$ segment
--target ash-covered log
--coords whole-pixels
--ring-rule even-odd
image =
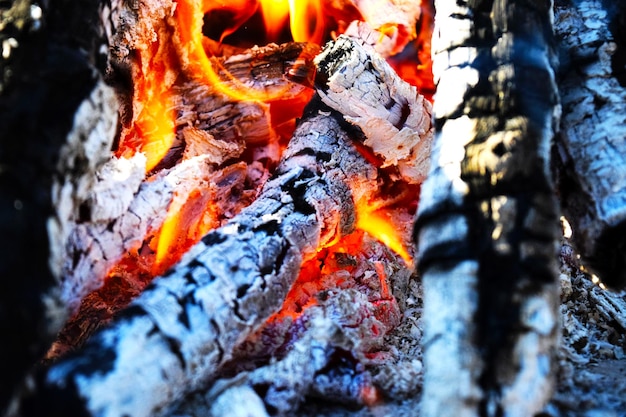
[[[355,225],[354,205],[371,191],[377,177],[376,170],[351,145],[349,136],[336,119],[338,115],[313,108],[298,127],[273,177],[265,186],[259,198],[225,226],[210,233],[188,253],[181,263],[163,277],[156,280],[116,320],[113,326],[98,333],[77,354],[62,360],[47,371],[33,401],[26,401],[24,412],[31,415],[63,415],[80,410],[89,415],[155,415],[163,413],[182,395],[207,383],[223,363],[231,357],[233,349],[280,306],[303,261],[341,234],[348,233]]]
[[[572,227],[575,246],[582,256],[584,265],[597,274],[603,283],[614,289],[626,287],[626,180],[625,147],[626,127],[621,116],[625,112],[626,94],[626,79],[624,65],[626,61],[626,34],[624,30],[626,11],[623,4],[597,1],[582,2],[581,1],[557,1],[557,31],[562,49],[560,87],[562,94],[563,115],[555,149],[560,199],[564,213]]]
[[[2,236],[0,247],[0,332],[4,338],[0,346],[0,410],[4,409],[24,374],[42,355],[67,316],[59,292],[62,253],[69,231],[68,223],[79,214],[79,202],[93,183],[95,170],[109,157],[117,123],[117,104],[112,90],[104,84],[98,70],[102,60],[102,48],[105,44],[99,20],[99,1],[76,2],[60,0],[45,2],[18,0],[0,4],[0,77],[0,225]]]
[[[381,167],[394,167],[397,171],[396,176],[410,184],[422,184],[429,167],[429,160],[433,131],[431,120],[432,106],[416,88],[400,78],[387,62],[366,41],[380,37],[379,33],[372,31],[366,32],[363,28],[361,35],[366,36],[365,40],[344,35],[339,36],[337,40],[328,44],[315,60],[319,70],[316,76],[318,93],[326,105],[340,112],[346,120],[360,128],[365,136],[364,144],[381,158]]]
[[[433,70],[437,87],[434,109],[436,131],[429,176],[422,188],[416,227],[418,263],[424,285],[424,352],[425,370],[421,417],[464,416],[530,416],[540,411],[551,396],[556,368],[555,354],[558,329],[558,287],[556,279],[556,241],[559,232],[557,210],[549,168],[549,149],[558,121],[558,96],[553,68],[554,54],[550,1],[519,0],[459,2],[452,0],[435,1],[436,13],[433,43]]]

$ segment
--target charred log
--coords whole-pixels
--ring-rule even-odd
[[[3,239],[0,245],[0,272],[0,333],[11,336],[11,343],[1,343],[0,386],[0,410],[4,407],[23,374],[43,353],[66,316],[59,297],[60,261],[58,256],[68,234],[67,223],[78,212],[77,201],[91,183],[95,168],[108,156],[116,121],[115,101],[111,90],[103,84],[97,70],[101,60],[102,35],[99,31],[99,1],[89,1],[78,3],[67,1],[36,2],[18,0],[0,5],[0,39],[2,46],[0,92],[0,191]]]
[[[626,284],[626,171],[624,163],[626,128],[621,117],[626,101],[626,90],[624,86],[624,62],[626,42],[623,31],[626,12],[622,4],[598,1],[587,2],[577,1],[563,1],[557,3],[557,31],[564,51],[560,87],[562,91],[563,116],[555,154],[560,167],[558,181],[561,205],[566,216],[572,227],[575,246],[582,256],[586,267],[598,275],[606,285],[615,289],[623,288]]]
[[[316,63],[319,68],[317,76],[318,92],[324,103],[343,114],[345,119],[361,129],[365,137],[364,144],[380,157],[382,168],[391,166],[398,170],[397,175],[409,184],[422,184],[427,172],[433,131],[431,124],[431,105],[415,88],[400,78],[390,66],[374,49],[362,40],[342,35],[336,41],[330,42],[316,59]],[[374,32],[369,32],[366,37],[375,39],[378,35]]]
[[[462,3],[442,0],[435,3],[437,13],[433,43],[433,69],[437,86],[434,108],[436,135],[429,176],[422,188],[417,220],[418,266],[423,278],[425,331],[424,339],[425,373],[422,416],[529,416],[540,411],[551,396],[555,368],[558,292],[556,280],[556,239],[558,235],[557,211],[549,171],[549,146],[557,124],[558,98],[552,65],[554,55],[549,1],[482,1]]]
[[[175,269],[156,281],[118,317],[113,326],[95,335],[78,354],[56,364],[45,375],[38,399],[27,404],[26,412],[35,415],[45,410],[48,415],[67,415],[65,407],[79,406],[89,415],[153,415],[162,413],[186,392],[197,388],[211,379],[220,366],[231,357],[233,348],[280,306],[303,261],[340,234],[348,232],[354,227],[354,203],[362,198],[377,173],[350,144],[348,136],[331,114],[313,112],[299,126],[272,180],[267,183],[258,199],[225,226],[208,234]],[[55,399],[61,393],[75,398],[60,405]]]

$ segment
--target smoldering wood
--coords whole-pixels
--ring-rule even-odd
[[[232,409],[232,399],[246,392],[246,387],[251,391],[245,395],[256,396],[258,407],[248,406],[241,410],[246,415],[289,415],[299,408],[306,398],[316,398],[353,406],[360,406],[375,399],[366,396],[370,393],[374,398],[376,391],[371,374],[363,367],[353,355],[355,344],[359,342],[350,338],[337,322],[337,318],[323,313],[323,307],[311,307],[311,312],[307,311],[307,330],[302,334],[283,358],[248,372],[241,372],[231,379],[218,380],[209,391],[194,398],[173,414],[194,415],[204,415],[209,409],[212,416],[234,416]],[[344,297],[343,308],[352,303],[351,310],[359,309],[361,300]]]
[[[47,371],[35,401],[25,401],[24,413],[33,415],[45,410],[48,415],[78,409],[93,415],[158,415],[164,412],[186,392],[196,389],[209,380],[220,366],[230,358],[233,348],[279,307],[302,262],[340,234],[349,232],[354,226],[354,204],[368,192],[376,178],[376,172],[351,145],[347,135],[330,113],[313,111],[298,127],[272,180],[267,183],[258,199],[225,226],[210,233],[188,253],[178,266],[163,277],[154,281],[109,328],[96,334],[77,355],[64,359]],[[73,399],[59,403],[54,399],[68,396]]]
[[[194,189],[216,169],[229,160],[238,160],[246,149],[254,148],[255,157],[273,165],[279,159],[278,136],[271,126],[270,115],[271,104],[237,100],[222,93],[213,86],[204,85],[194,81],[189,81],[173,87],[178,97],[175,109],[178,114],[176,121],[179,143],[175,147],[174,156],[161,165],[161,172],[151,176],[139,191],[139,185],[145,178],[145,158],[140,155],[115,158],[98,173],[99,180],[91,187],[82,187],[81,218],[67,217],[74,222],[64,225],[64,232],[71,236],[68,244],[57,244],[54,248],[65,248],[59,255],[63,279],[62,291],[64,302],[71,314],[75,313],[82,299],[90,292],[100,288],[107,273],[127,251],[136,249],[150,233],[157,231],[164,219],[178,183],[189,182],[187,189]],[[311,71],[312,57],[316,47],[303,44],[289,43],[245,50],[225,61],[223,66],[246,83],[268,90],[276,89],[284,93],[282,99],[288,102],[301,95],[309,97],[303,84]],[[93,115],[104,120],[110,120],[109,114],[96,111]],[[99,130],[94,130],[94,137],[112,138]],[[163,167],[182,160],[184,161],[167,172]],[[181,188],[179,195],[186,195]],[[110,199],[112,193],[118,194]]]
[[[561,68],[562,76],[559,82],[562,92],[563,114],[560,133],[557,138],[555,155],[560,167],[557,171],[561,205],[568,220],[572,226],[575,245],[585,261],[584,265],[597,274],[607,286],[617,289],[626,286],[626,259],[624,252],[626,245],[626,165],[622,163],[626,150],[623,139],[626,135],[626,128],[620,115],[625,112],[626,92],[623,68],[625,40],[623,30],[625,11],[622,5],[597,2],[564,1],[557,3],[557,32],[563,50]]]
[[[382,167],[397,166],[399,176],[405,181],[411,184],[421,184],[428,173],[430,149],[433,133],[431,122],[432,107],[430,103],[412,86],[400,78],[387,62],[365,41],[341,34],[336,41],[330,42],[316,58],[315,62],[319,69],[317,76],[317,90],[324,103],[343,114],[345,119],[361,129],[366,138],[364,144],[383,160]],[[367,32],[361,34],[370,37],[376,37],[375,33]]]
[[[553,68],[554,54],[549,1],[487,1],[464,3],[443,0],[435,2],[436,16],[433,40],[433,70],[437,87],[434,105],[435,141],[431,158],[431,171],[421,190],[416,227],[418,263],[424,286],[424,355],[425,369],[421,416],[527,416],[539,412],[549,399],[553,390],[556,362],[558,288],[556,280],[556,239],[558,235],[557,211],[549,169],[549,148],[558,120],[558,96]]]
[[[11,335],[11,342],[1,344],[0,355],[4,358],[0,367],[0,411],[4,409],[27,369],[41,356],[64,321],[66,313],[60,295],[59,252],[68,234],[67,224],[79,211],[78,202],[92,183],[95,170],[108,156],[117,114],[114,94],[103,82],[98,70],[103,39],[99,30],[97,1],[73,2],[60,0],[43,3],[20,0],[0,5],[0,39],[2,46],[0,92],[1,159],[2,241],[0,266],[2,270],[0,312],[0,331],[5,335]],[[94,112],[102,117],[93,117]]]
[[[328,249],[328,254],[317,256],[324,261],[324,266],[317,266],[317,259],[305,264],[298,280],[294,284],[280,312],[244,342],[226,367],[224,373],[235,377],[219,378],[208,392],[200,392],[186,399],[173,416],[233,415],[237,412],[230,407],[233,398],[244,396],[251,399],[241,411],[256,415],[290,415],[298,411],[305,401],[339,404],[352,408],[370,406],[384,398],[412,397],[417,391],[412,383],[405,384],[405,378],[413,382],[420,369],[411,362],[417,358],[411,354],[409,363],[391,364],[401,356],[393,350],[398,340],[391,335],[399,325],[403,311],[407,309],[405,297],[418,296],[408,289],[412,269],[402,263],[392,262],[398,257],[383,244],[364,234],[360,245],[352,246],[359,241],[354,235]],[[298,315],[292,316],[301,304],[308,305]],[[319,269],[318,276],[308,268]],[[345,246],[355,249],[346,253]]]

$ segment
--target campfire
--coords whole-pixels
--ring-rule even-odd
[[[28,42],[43,42],[51,53],[40,85],[77,85],[58,123],[66,127],[53,162],[45,161],[35,190],[51,200],[31,229],[48,235],[32,253],[47,262],[23,273],[36,276],[37,308],[23,319],[42,334],[23,336],[17,369],[5,372],[11,386],[1,399],[7,415],[203,416],[340,415],[343,411],[417,414],[422,393],[421,415],[523,415],[564,409],[562,391],[554,390],[555,374],[573,358],[569,339],[558,349],[558,213],[552,179],[555,172],[562,205],[579,236],[591,237],[592,243],[578,244],[584,263],[564,240],[561,269],[571,282],[575,273],[599,273],[608,286],[620,287],[622,271],[604,269],[604,248],[620,227],[597,215],[581,214],[577,191],[589,177],[570,161],[579,153],[577,139],[564,135],[551,155],[548,149],[560,118],[550,35],[532,37],[527,60],[537,72],[532,90],[514,70],[492,69],[494,104],[485,92],[481,74],[466,72],[465,61],[484,52],[464,27],[466,17],[486,13],[442,1],[434,3],[420,1],[210,0],[92,1],[80,5],[60,2],[44,6],[20,0],[7,9],[4,26],[27,34],[3,41],[3,58],[13,66],[33,63]],[[512,24],[492,52],[514,69],[526,27]],[[620,296],[604,292],[593,300],[607,313],[599,327],[622,322],[626,304]],[[31,91],[32,78],[4,73],[3,94],[15,101],[11,88]],[[551,33],[549,7],[529,7],[527,23]],[[29,201],[7,194],[19,228],[33,213]],[[565,23],[573,7],[561,7],[559,16]],[[590,199],[603,202],[603,191],[596,188]],[[456,39],[446,30],[460,24]],[[618,330],[610,335],[620,344],[623,339]]]

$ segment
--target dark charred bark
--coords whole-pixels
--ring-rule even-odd
[[[42,354],[62,321],[63,307],[58,305],[57,278],[52,258],[54,236],[50,235],[49,222],[57,216],[52,187],[62,179],[62,147],[67,143],[69,132],[77,127],[74,118],[78,108],[97,86],[98,74],[95,69],[101,44],[98,29],[98,1],[93,0],[78,2],[66,1],[34,2],[26,0],[17,0],[0,5],[0,40],[2,44],[2,56],[0,60],[0,220],[1,227],[0,254],[0,333],[5,341],[0,344],[0,409],[4,408],[23,374]],[[74,160],[74,170],[81,174],[86,161]]]
[[[437,86],[434,108],[436,136],[429,177],[423,185],[416,226],[418,249],[418,267],[423,275],[425,308],[425,376],[422,416],[529,416],[540,411],[551,395],[556,337],[558,329],[556,267],[557,210],[549,172],[549,146],[557,124],[558,98],[552,65],[554,55],[549,1],[505,0],[459,2],[442,0],[436,3],[436,23],[433,41],[433,69]]]

